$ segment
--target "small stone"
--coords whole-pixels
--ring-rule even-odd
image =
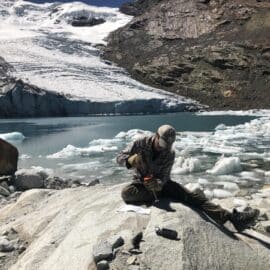
[[[121,236],[117,235],[113,236],[108,239],[108,241],[111,245],[113,250],[114,249],[115,249],[119,247],[124,245],[124,240]]]
[[[10,199],[19,197],[22,193],[23,192],[16,192],[18,191],[15,192],[10,195]]]
[[[133,246],[135,249],[139,249],[140,247],[140,242],[141,242],[143,237],[143,233],[141,232],[137,233],[132,239],[131,242]]]
[[[2,258],[6,257],[6,253],[4,253],[0,252],[0,258]]]
[[[137,262],[137,257],[133,255],[134,256],[129,257],[127,260],[127,264],[130,265],[135,265]]]
[[[115,258],[117,255],[122,249],[123,248],[119,247],[113,250],[113,257]]]
[[[266,232],[270,233],[270,220],[266,221],[262,221],[261,224],[265,230]]]
[[[97,270],[108,270],[109,268],[109,263],[105,260],[103,260],[97,263]]]
[[[0,252],[10,252],[14,250],[14,247],[10,241],[4,237],[1,237],[0,240]]]
[[[100,180],[98,179],[96,179],[87,184],[88,187],[98,185],[96,184],[100,184]]]
[[[77,179],[76,179],[72,181],[72,184],[79,186],[81,186],[81,181]]]
[[[258,221],[268,221],[269,220],[268,216],[266,212],[262,212],[265,210],[261,208],[260,209],[260,216],[258,217]]]
[[[14,193],[16,190],[15,186],[11,185],[8,187],[8,188],[10,192],[10,193]]]
[[[6,189],[10,188],[9,187],[8,183],[6,181],[2,181],[0,184],[0,185]]]
[[[10,231],[6,230],[2,232],[2,236],[6,236],[10,233],[8,232]]]
[[[26,249],[27,248],[23,245],[20,245],[18,249],[19,254],[23,253]]]
[[[113,253],[111,244],[107,241],[102,241],[97,244],[93,246],[93,256],[96,263],[101,261],[104,260],[112,260],[113,258]]]
[[[0,182],[6,181],[4,182],[10,182],[11,181],[13,176],[9,175],[7,176],[1,176],[0,178]]]
[[[4,196],[9,196],[10,194],[9,190],[4,187],[0,185],[0,194]]]

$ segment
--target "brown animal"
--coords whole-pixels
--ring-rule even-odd
[[[15,173],[17,169],[18,159],[18,151],[16,147],[5,141],[1,139],[0,140],[0,176],[5,175],[11,175]]]

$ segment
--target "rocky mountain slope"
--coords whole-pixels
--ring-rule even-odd
[[[122,186],[105,187],[100,185],[92,188],[81,187],[73,189],[55,190],[30,190],[22,194],[16,202],[1,208],[0,221],[1,234],[7,235],[5,242],[9,241],[10,235],[15,233],[20,242],[24,243],[25,247],[19,254],[14,253],[13,261],[9,257],[12,253],[1,253],[2,269],[17,270],[48,270],[72,270],[76,269],[85,270],[92,270],[97,269],[93,258],[106,258],[110,260],[110,269],[173,270],[179,269],[188,270],[198,269],[203,270],[213,269],[263,270],[269,269],[269,249],[252,239],[245,241],[235,239],[221,230],[210,222],[202,218],[198,213],[179,203],[171,203],[171,208],[176,211],[165,211],[167,201],[163,201],[159,207],[150,207],[150,215],[145,215],[129,212],[117,212],[123,205],[120,194]],[[180,241],[170,240],[155,234],[155,225],[177,230]],[[143,241],[140,246],[140,251],[130,253],[131,239],[139,232],[143,233]],[[115,247],[124,244],[119,248]],[[121,236],[122,241],[118,241]]]
[[[209,106],[213,109],[239,109],[270,108],[270,102],[270,16],[270,2],[261,0],[165,0],[139,0],[134,3],[122,6],[121,11],[135,16],[129,24],[110,35],[108,46],[105,51],[105,57],[128,69],[134,78],[150,85],[164,89],[177,94],[193,98]]]

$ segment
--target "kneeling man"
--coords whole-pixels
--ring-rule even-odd
[[[170,175],[175,157],[175,153],[172,147],[176,137],[176,131],[171,125],[162,125],[154,135],[144,137],[135,141],[125,149],[118,154],[117,159],[118,164],[124,165],[129,169],[135,169],[134,181],[122,190],[122,198],[127,203],[146,203],[153,202],[156,196],[160,198],[166,197],[193,207],[204,212],[218,223],[223,224],[229,220],[232,222],[237,230],[242,230],[252,224],[259,214],[258,209],[251,209],[245,212],[238,212],[235,208],[232,213],[219,206],[212,203],[206,198],[202,192],[191,192],[181,185],[171,180]]]

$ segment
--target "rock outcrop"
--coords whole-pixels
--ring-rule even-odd
[[[28,244],[25,251],[17,258],[17,262],[11,266],[2,268],[12,270],[38,270],[71,270],[75,269],[86,270],[96,269],[93,253],[103,259],[105,255],[100,257],[101,252],[115,259],[110,262],[111,269],[128,269],[177,270],[181,269],[190,270],[228,269],[259,270],[269,269],[270,263],[269,259],[270,251],[265,247],[254,240],[250,246],[243,241],[237,240],[226,234],[210,222],[204,219],[197,213],[182,204],[170,203],[175,212],[163,210],[168,202],[164,201],[160,204],[160,208],[152,207],[150,215],[142,215],[130,212],[120,212],[116,211],[123,205],[120,194],[122,185],[110,187],[100,186],[88,188],[82,187],[57,191],[47,190],[31,190],[22,194],[16,202],[1,209],[0,218],[0,234],[13,228],[18,234],[19,239]],[[169,240],[155,234],[155,225],[177,230],[180,241]],[[143,241],[140,246],[141,253],[134,254],[129,253],[130,241],[139,232],[143,233]],[[106,252],[96,246],[101,243],[106,243]],[[119,236],[123,237],[120,248],[113,243],[118,242]],[[102,261],[101,266],[108,267],[106,261]]]
[[[101,24],[105,22],[106,21],[102,18],[88,18],[84,16],[80,16],[82,17],[75,17],[71,23],[72,26],[79,27],[89,27]]]
[[[129,24],[111,34],[108,39],[108,45],[105,51],[105,57],[126,68],[136,79],[153,86],[195,99],[213,109],[239,109],[270,108],[270,98],[269,94],[270,82],[270,25],[269,21],[270,11],[270,1],[242,0],[233,1],[213,0],[141,0],[131,4],[127,4],[120,8],[123,12],[137,16]]]
[[[18,161],[18,152],[17,148],[4,140],[0,139],[0,176],[11,175],[15,173],[17,169]]]

